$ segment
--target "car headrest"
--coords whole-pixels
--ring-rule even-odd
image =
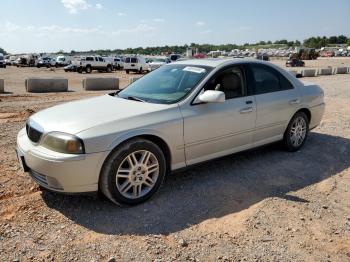
[[[238,91],[242,90],[242,85],[240,77],[237,74],[233,73],[224,74],[221,80],[222,90],[233,90]]]

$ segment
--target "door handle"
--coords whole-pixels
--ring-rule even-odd
[[[246,107],[248,108],[244,108],[240,110],[240,113],[243,114],[253,112],[253,107]]]
[[[294,100],[290,100],[289,103],[289,104],[294,105],[295,104],[299,104],[300,102],[300,100],[298,99],[292,99]]]

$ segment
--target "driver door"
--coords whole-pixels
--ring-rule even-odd
[[[253,142],[253,133],[255,125],[256,115],[256,106],[254,96],[248,94],[245,70],[243,66],[228,67],[220,72],[209,81],[202,92],[206,90],[216,90],[224,92],[226,101],[222,103],[193,103],[182,108],[181,109],[184,119],[184,137],[186,161],[187,165],[193,164],[218,157],[230,154],[250,147]]]

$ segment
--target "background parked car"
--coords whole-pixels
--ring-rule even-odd
[[[58,67],[66,66],[70,64],[71,62],[71,58],[70,56],[66,56],[60,55],[61,56],[57,56],[55,63],[55,66]]]
[[[4,56],[1,52],[0,54],[0,67],[5,68],[6,68],[6,63],[4,57]]]
[[[36,66],[38,61],[39,61],[39,56],[35,54],[27,54],[19,57],[16,62],[17,67],[28,66],[28,67],[32,67]]]
[[[113,68],[117,70],[120,70],[124,68],[124,63],[123,58],[119,57],[115,57],[113,60]]]
[[[67,72],[76,72],[77,70],[77,65],[76,65],[72,63],[64,67],[64,71]]]
[[[264,54],[258,54],[256,57],[256,59],[265,61],[269,61],[269,57],[268,54],[262,53]]]
[[[293,58],[286,61],[286,66],[289,67],[301,67],[305,66],[305,62],[298,58]]]
[[[55,65],[55,59],[48,57],[41,57],[43,58],[39,58],[39,59],[36,66],[37,66],[37,68],[45,67],[48,68],[54,65]]]
[[[171,54],[169,57],[171,62],[174,62],[181,58],[181,55],[179,54]]]
[[[101,72],[103,71],[108,72],[112,72],[112,64],[100,56],[88,56],[84,57],[81,57],[79,65],[76,72],[81,73],[85,71],[86,73],[90,73],[94,70],[97,70]]]
[[[170,59],[168,58],[163,58],[159,57],[161,58],[155,58],[151,59],[151,60],[148,64],[148,70],[151,71],[152,71],[168,63],[170,63]]]
[[[126,57],[124,61],[124,69],[128,75],[130,71],[142,73],[144,70],[148,70],[148,65],[146,62],[145,58],[141,56],[134,56],[130,57]]]

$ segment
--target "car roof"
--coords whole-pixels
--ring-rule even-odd
[[[260,63],[265,64],[268,62],[255,59],[243,58],[206,58],[204,59],[191,59],[178,61],[174,62],[177,64],[192,65],[205,66],[214,67],[214,68],[219,66],[235,64],[250,63],[254,62],[255,63]]]

